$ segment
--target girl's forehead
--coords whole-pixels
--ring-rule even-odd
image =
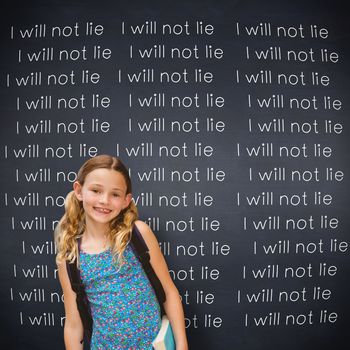
[[[95,183],[103,185],[107,185],[113,187],[113,185],[117,186],[118,187],[125,187],[126,189],[126,182],[123,175],[119,172],[115,170],[111,169],[100,168],[92,171],[88,174],[87,175],[85,179],[85,184],[91,183]]]

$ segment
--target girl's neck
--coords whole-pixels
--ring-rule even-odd
[[[101,237],[105,237],[108,232],[109,228],[109,224],[105,224],[99,223],[94,222],[87,219],[86,218],[85,227],[85,232],[87,235],[97,239],[97,238]]]
[[[84,235],[86,238],[90,238],[94,240],[106,240],[107,235],[108,237],[109,225],[107,224],[100,224],[92,222],[87,221],[85,227]]]
[[[85,252],[90,253],[99,253],[102,251],[106,250],[109,246],[108,234],[109,226],[107,225],[94,225],[96,224],[86,222],[86,227],[83,235],[82,242],[82,248]]]

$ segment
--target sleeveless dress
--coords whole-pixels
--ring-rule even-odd
[[[90,304],[93,321],[93,332],[91,342],[91,350],[110,350],[114,349],[127,350],[152,350],[152,343],[159,331],[161,323],[160,308],[154,291],[138,259],[129,244],[124,253],[124,263],[119,270],[110,250],[95,254],[90,254],[80,250],[80,260],[81,278]]]

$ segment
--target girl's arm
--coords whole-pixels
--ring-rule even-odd
[[[64,330],[64,339],[66,350],[83,350],[83,345],[81,341],[83,338],[83,327],[79,312],[77,308],[76,299],[76,294],[71,288],[71,286],[65,263],[61,263],[58,267],[58,274],[64,296],[65,319]]]
[[[149,226],[145,223],[139,220],[135,222],[147,245],[150,253],[150,262],[164,289],[166,296],[166,301],[164,304],[165,311],[171,324],[174,334],[176,345],[176,350],[188,350],[187,338],[186,337],[184,314],[182,304],[179,293],[170,276],[167,265],[156,238]]]

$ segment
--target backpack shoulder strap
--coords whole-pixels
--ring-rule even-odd
[[[162,285],[155,272],[154,271],[152,266],[150,262],[150,257],[149,250],[146,243],[143,238],[142,235],[136,225],[134,223],[131,236],[131,244],[135,254],[138,258],[141,263],[144,270],[154,290],[160,306],[161,308],[162,314],[165,314],[163,304],[166,299],[165,293]]]
[[[139,259],[141,260],[148,261],[150,260],[149,250],[147,245],[142,235],[136,225],[134,224],[132,231],[131,237],[131,241],[134,251]]]
[[[77,300],[84,292],[84,287],[81,281],[80,276],[80,271],[77,266],[76,262],[71,263],[67,261],[66,260],[66,265],[68,274],[70,281],[72,290],[77,294]]]
[[[82,283],[80,275],[80,271],[77,265],[77,262],[70,262],[66,261],[67,271],[71,285],[72,290],[76,293],[76,301],[78,310],[83,324],[84,330],[84,337],[88,345],[91,339],[93,323],[92,319],[88,300],[85,291],[84,286]],[[80,246],[80,242],[78,242],[79,248]],[[83,343],[84,339],[80,342]]]
[[[66,261],[66,266],[72,289],[74,292],[78,292],[75,290],[77,289],[77,285],[80,284],[80,275],[76,262],[72,262]]]
[[[68,262],[66,259],[66,265],[68,274],[71,284],[72,290],[76,293],[80,295],[80,294],[83,290],[83,288],[80,276],[80,270],[79,270],[77,265],[77,261],[73,262]],[[79,251],[80,249],[80,239],[79,237],[78,241]]]

